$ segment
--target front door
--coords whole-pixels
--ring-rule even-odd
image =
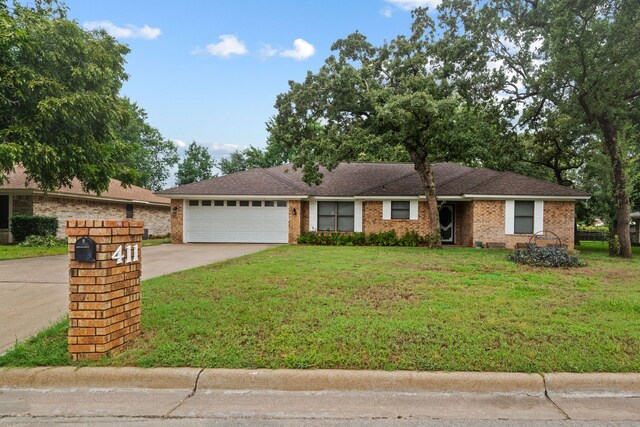
[[[449,204],[445,204],[440,208],[439,213],[440,221],[441,239],[443,243],[454,243],[454,222],[455,212],[454,205]]]

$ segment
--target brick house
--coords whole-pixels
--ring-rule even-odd
[[[319,186],[309,186],[302,181],[300,171],[294,171],[290,165],[251,170],[186,185],[157,193],[171,199],[172,210],[171,227],[172,243],[195,242],[260,242],[295,244],[301,233],[308,231],[361,232],[367,233],[394,230],[400,236],[409,229],[425,235],[430,227],[422,184],[411,163],[342,163],[332,171],[324,171],[324,180]],[[573,248],[575,201],[589,199],[587,193],[510,172],[499,172],[484,168],[473,168],[453,163],[433,164],[438,199],[440,203],[440,226],[443,243],[472,247],[475,242],[503,244],[510,249],[520,242],[527,243],[535,231],[554,231],[566,246]]]
[[[8,175],[7,182],[0,184],[0,244],[12,243],[12,239],[9,229],[10,217],[18,214],[52,216],[59,218],[58,237],[64,237],[66,220],[81,218],[86,219],[121,219],[130,218],[143,220],[150,235],[167,235],[170,231],[170,203],[168,199],[157,196],[149,190],[134,186],[124,188],[118,180],[112,180],[107,191],[98,196],[94,193],[84,192],[78,179],[73,181],[71,187],[61,188],[53,192],[46,193],[39,189],[36,184],[28,180],[24,169],[17,167],[15,172]]]

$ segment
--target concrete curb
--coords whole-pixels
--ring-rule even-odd
[[[636,373],[552,373],[544,375],[545,379],[547,392],[549,396],[565,397],[640,397],[640,374]]]
[[[119,368],[83,367],[79,368],[71,367],[56,367],[52,368],[40,367],[38,368],[5,368],[0,371],[0,388],[135,388],[158,389],[183,389],[192,390],[195,386],[198,375],[202,369],[194,368],[155,368],[151,369],[127,367]]]
[[[40,367],[36,368],[0,368],[0,388],[70,389],[75,388],[167,389],[202,390],[352,391],[418,392],[496,394],[561,397],[640,397],[640,373],[594,373],[588,374],[566,373],[537,374],[493,372],[426,372],[404,371],[328,370],[261,369],[255,370],[228,369],[165,368]]]
[[[408,392],[436,392],[445,393],[452,392],[522,394],[537,396],[544,396],[544,380],[539,374],[509,373],[455,372],[374,371],[358,370],[270,370],[264,369],[254,370],[206,369],[201,373],[197,389],[235,390],[321,391],[325,390],[344,391],[385,391]]]

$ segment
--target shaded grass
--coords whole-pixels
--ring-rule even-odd
[[[0,245],[0,261],[7,260],[27,258],[47,256],[58,255],[62,255],[68,253],[68,247],[65,245],[53,247],[22,247],[18,245]],[[142,242],[143,247],[160,245],[171,242],[169,238],[159,238],[157,239],[149,239]]]
[[[327,368],[551,372],[640,371],[640,262],[607,258],[606,250],[588,245],[581,247],[587,267],[574,269],[552,269],[525,267],[506,261],[508,251],[449,248],[441,250],[414,248],[284,246],[245,257],[145,281],[143,285],[142,333],[126,351],[96,364],[114,366],[184,366],[242,368]],[[57,355],[66,346],[65,325],[59,323],[49,330],[51,339],[34,338],[1,358],[0,365],[73,364]]]
[[[0,245],[0,261],[27,258],[47,256],[66,254],[68,250],[67,245],[51,247],[23,247],[16,245]]]

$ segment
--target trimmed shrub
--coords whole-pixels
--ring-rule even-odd
[[[16,215],[11,218],[10,228],[14,239],[18,242],[24,241],[30,235],[43,236],[56,235],[58,227],[58,221],[56,217],[25,215]]]
[[[584,262],[580,260],[577,254],[573,255],[568,252],[564,247],[544,247],[532,246],[525,249],[516,249],[513,254],[509,255],[508,259],[519,264],[541,267],[579,267],[584,266]]]
[[[23,241],[19,243],[19,246],[26,247],[46,247],[67,246],[67,238],[57,239],[55,235],[40,236],[36,235],[31,235],[26,237]]]
[[[336,246],[408,246],[413,247],[420,246],[435,247],[439,240],[431,235],[421,235],[413,231],[406,232],[400,239],[394,230],[386,232],[364,234],[363,232],[343,233],[319,232],[308,232],[301,234],[297,241],[300,244]]]

